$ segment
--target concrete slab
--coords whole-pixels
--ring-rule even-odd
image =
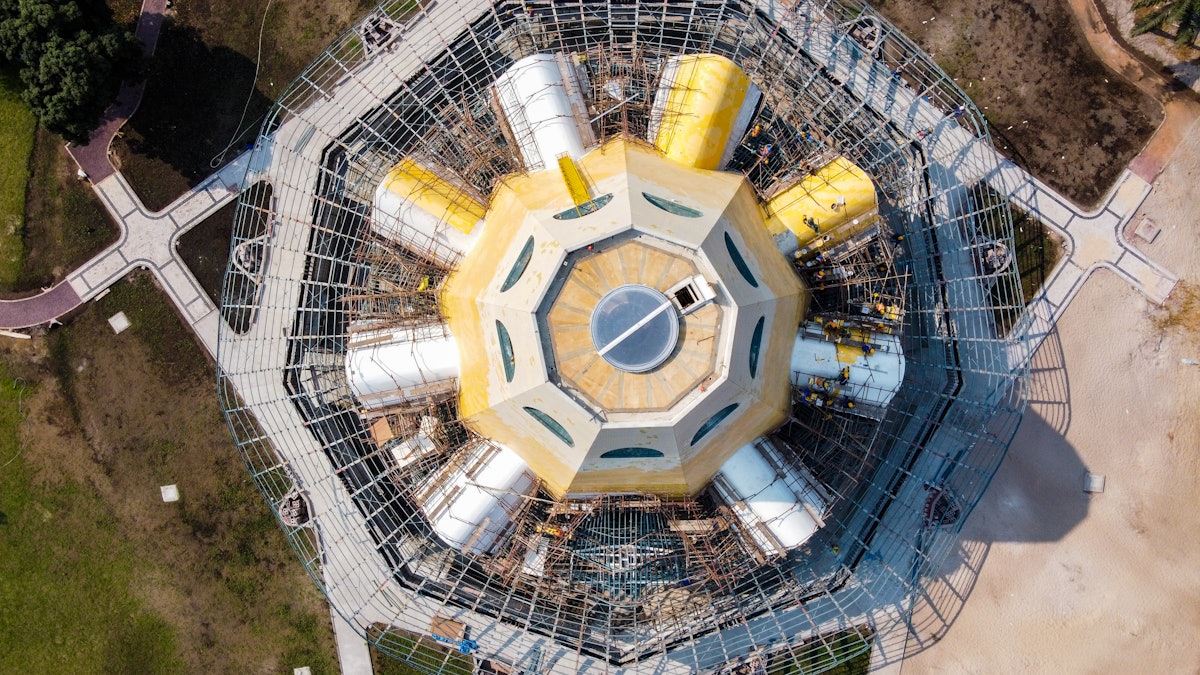
[[[115,334],[120,334],[131,326],[131,323],[124,312],[120,311],[108,318],[108,322],[113,330]]]
[[[1141,177],[1134,173],[1126,171],[1113,193],[1108,206],[1109,210],[1126,217],[1132,215],[1142,203],[1152,187]]]
[[[342,675],[373,675],[368,644],[350,626],[340,615],[333,611],[331,606],[331,613],[340,666]]]
[[[1133,234],[1148,244],[1153,243],[1161,232],[1161,228],[1149,217],[1143,217],[1134,230]]]
[[[1153,266],[1147,262],[1131,254],[1123,257],[1117,266],[1119,270],[1129,276],[1138,288],[1153,302],[1160,304],[1164,302],[1177,283],[1177,278],[1170,274]]]
[[[1059,311],[1067,302],[1085,274],[1084,270],[1069,259],[1060,266],[1059,270],[1051,279],[1049,284],[1043,287],[1043,294],[1047,301]]]

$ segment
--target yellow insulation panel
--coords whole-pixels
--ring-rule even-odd
[[[839,157],[770,200],[766,205],[767,227],[773,236],[788,230],[796,236],[800,247],[804,247],[818,236],[830,236],[829,242],[842,241],[872,224],[877,213],[877,200],[874,186],[870,178],[858,167],[843,157]]]
[[[722,56],[711,54],[682,56],[678,60],[678,69],[670,90],[656,135],[655,144],[668,158],[686,165],[709,170],[717,170],[750,85],[748,76],[730,60]]]
[[[404,159],[389,172],[384,181],[386,189],[419,207],[434,217],[449,223],[464,234],[469,234],[486,213],[484,206],[461,190],[411,159]]]

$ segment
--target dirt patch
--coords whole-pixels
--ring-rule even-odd
[[[229,258],[230,249],[234,228],[234,217],[238,202],[234,201],[220,209],[183,235],[179,241],[178,251],[187,266],[215,305],[220,306],[222,284]]]
[[[1012,1],[1008,0],[884,0],[878,3],[879,10],[925,49],[974,101],[989,121],[998,148],[1055,189],[1084,206],[1097,202],[1147,141],[1162,118],[1161,106],[1105,66],[1093,53],[1066,3],[1047,0]]]
[[[20,346],[2,343],[0,356],[7,371],[35,385],[23,431],[26,460],[41,482],[77,485],[96,494],[102,506],[103,527],[115,529],[136,552],[139,563],[128,591],[171,629],[186,672],[277,672],[308,664],[317,672],[336,671],[328,609],[287,544],[270,510],[255,490],[232,443],[213,392],[211,365],[148,276],[122,282],[68,325]],[[105,319],[119,309],[131,317],[132,328],[114,336]],[[158,486],[173,483],[178,485],[182,500],[164,505]]]
[[[127,125],[125,137],[113,142],[124,172],[149,209],[158,211],[221,164],[239,154],[256,136],[271,103],[332,39],[375,4],[369,0],[335,3],[307,0],[271,3],[267,13],[269,0],[248,0],[236,3],[193,0],[179,5],[161,33],[141,106]],[[262,39],[259,59],[260,26]]]

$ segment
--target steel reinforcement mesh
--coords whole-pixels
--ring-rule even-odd
[[[867,6],[843,2],[799,2],[789,7],[747,2],[385,2],[332,44],[282,95],[261,131],[239,207],[223,296],[218,378],[226,416],[249,470],[305,566],[336,611],[380,650],[430,672],[608,672],[624,668],[661,672],[780,672],[794,664],[819,672],[905,634],[913,603],[923,599],[1002,458],[1023,412],[1028,358],[1007,332],[1024,310],[1016,266],[989,266],[984,252],[1012,243],[1011,213],[1004,198],[983,183],[994,165],[985,124],[970,100],[917,47]],[[643,136],[664,59],[683,53],[717,53],[736,61],[765,94],[756,125],[731,162],[764,197],[835,155],[846,156],[873,177],[880,199],[881,225],[843,259],[860,263],[877,292],[894,294],[904,306],[896,325],[907,359],[902,389],[879,419],[830,411],[797,400],[787,423],[773,435],[786,458],[810,468],[836,499],[823,529],[784,558],[764,558],[709,492],[686,502],[623,494],[570,503],[539,491],[522,501],[492,556],[468,555],[440,543],[419,507],[423,487],[444,467],[468,465],[489,447],[457,418],[453,386],[386,414],[399,440],[430,418],[438,422],[435,442],[416,461],[399,467],[354,400],[344,374],[347,333],[368,308],[375,320],[390,307],[369,294],[381,283],[452,269],[454,261],[415,235],[406,247],[374,239],[366,226],[376,185],[402,157],[434,162],[468,194],[484,202],[499,178],[522,169],[489,100],[489,87],[516,59],[538,52],[570,52],[587,68],[596,137]],[[823,316],[854,320],[854,288],[827,284],[799,264]],[[417,339],[446,330],[428,303],[397,322]],[[446,650],[429,642],[432,617],[452,619],[471,628]],[[625,100],[604,99],[604,82],[620,77]],[[545,568],[539,576],[522,569],[522,561],[535,549]]]

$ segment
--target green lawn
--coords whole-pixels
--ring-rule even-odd
[[[18,431],[22,417],[18,399],[29,392],[4,373],[0,373],[0,496],[0,607],[0,673],[33,673],[182,672],[182,662],[177,658],[174,632],[163,619],[145,610],[130,592],[138,565],[132,547],[119,535],[112,515],[92,490],[65,479],[49,483],[38,480],[19,452]]]
[[[33,146],[36,121],[28,107],[19,97],[19,84],[12,73],[4,72],[0,74],[0,289],[11,289],[20,275],[23,259],[22,237],[24,224],[26,188],[29,176],[29,159]]]

